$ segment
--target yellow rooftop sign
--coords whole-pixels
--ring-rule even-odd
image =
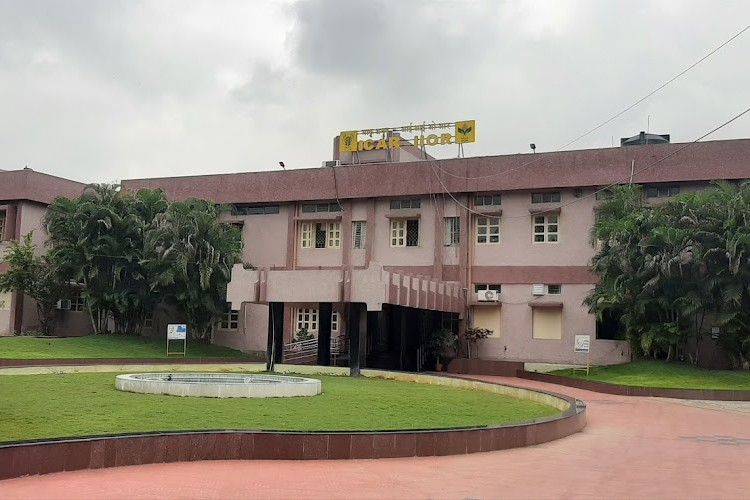
[[[353,152],[377,149],[389,149],[401,147],[401,137],[389,135],[394,132],[400,132],[415,133],[412,139],[404,138],[417,147],[452,144],[461,144],[475,142],[475,120],[466,120],[454,122],[425,124],[373,129],[365,129],[357,131],[344,131],[339,134],[339,152]],[[369,137],[360,141],[360,135]],[[450,129],[454,133],[444,132]],[[373,135],[381,137],[373,139]],[[439,134],[435,131],[444,131]]]

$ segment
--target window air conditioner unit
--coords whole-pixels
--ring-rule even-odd
[[[532,295],[537,296],[541,296],[545,295],[545,285],[543,284],[536,284],[532,285]]]
[[[56,309],[61,310],[70,310],[71,308],[71,300],[67,299],[62,299],[56,302]]]
[[[340,160],[331,160],[327,161],[323,161],[322,163],[322,167],[336,167],[341,165],[341,164]]]
[[[494,302],[498,301],[498,292],[494,290],[484,290],[477,292],[477,300],[481,302]]]

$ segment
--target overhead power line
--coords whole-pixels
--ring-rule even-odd
[[[568,147],[613,121],[638,105],[665,88],[691,70],[716,53],[734,40],[750,29],[750,23],[734,35],[706,54],[695,62],[650,92],[608,119],[602,122],[591,129],[551,152],[558,152]],[[525,168],[542,160],[540,156],[535,159],[511,169],[486,175],[472,177],[454,174],[437,166],[437,169],[449,176],[458,178],[471,180],[484,179],[506,174]]]
[[[644,167],[634,171],[634,172],[587,195],[584,195],[569,202],[560,204],[547,210],[554,210],[563,208],[577,203],[594,196],[615,186],[626,182],[634,176],[652,168],[660,163],[692,146],[750,112],[750,108],[748,108],[703,135]],[[436,163],[431,161],[432,170],[445,193],[449,195],[457,205],[476,215],[487,217],[497,217],[497,215],[487,214],[476,211],[458,201],[454,195],[448,190],[441,178],[436,168]],[[528,218],[532,214],[524,214],[522,215],[503,215],[502,219]]]

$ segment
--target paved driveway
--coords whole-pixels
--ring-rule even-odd
[[[62,473],[0,481],[0,498],[124,498],[286,498],[376,498],[483,499],[506,498],[750,498],[750,403],[709,403],[650,398],[631,398],[606,395],[513,378],[481,377],[487,380],[566,393],[589,403],[588,426],[581,433],[550,443],[528,448],[450,457],[310,462],[288,461],[216,461],[149,465]]]

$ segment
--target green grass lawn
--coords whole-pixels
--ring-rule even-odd
[[[669,363],[657,360],[639,360],[630,363],[592,368],[589,376],[580,371],[573,373],[571,369],[554,371],[553,374],[624,385],[648,387],[707,389],[739,389],[750,390],[750,371],[718,371],[702,369],[690,364],[673,362]]]
[[[323,381],[323,395],[312,397],[253,399],[247,398],[223,399],[141,394],[119,391],[114,388],[115,373],[28,375],[0,375],[0,441],[107,433],[162,430],[223,428],[325,430],[404,429],[494,424],[550,415],[558,412],[555,408],[541,404],[476,390],[376,379],[323,376],[315,376]]]
[[[15,337],[0,337],[0,358],[25,359],[56,358],[136,358],[140,357],[157,358],[166,358],[166,352],[165,341],[152,338],[105,334],[80,337],[57,338]],[[192,341],[188,339],[186,357],[249,357],[246,353],[220,346]],[[180,343],[176,342],[172,349],[181,349]]]

